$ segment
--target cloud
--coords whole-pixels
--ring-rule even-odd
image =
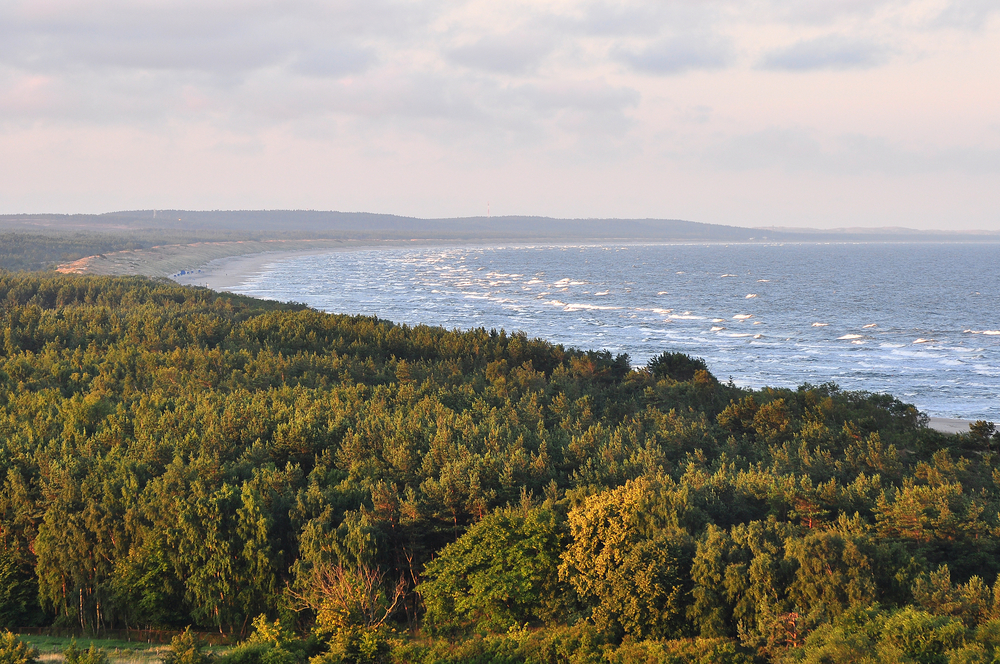
[[[688,37],[676,37],[657,41],[641,49],[632,51],[619,48],[615,56],[636,71],[652,74],[677,74],[694,70],[723,68],[732,63],[734,59],[734,49],[728,40],[710,37],[700,39]]]
[[[994,174],[1000,172],[1000,150],[977,146],[925,147],[921,148],[907,147],[881,137],[856,134],[822,137],[819,132],[801,129],[771,128],[763,131],[731,137],[706,152],[706,157],[718,167],[737,170],[778,169],[793,173],[813,173],[855,176],[876,173],[903,177],[919,174],[952,172],[970,175]]]
[[[941,12],[935,21],[936,25],[942,27],[981,30],[994,15],[1000,13],[1000,5],[994,0],[952,0]]]
[[[376,52],[371,48],[343,45],[332,46],[308,47],[296,55],[292,61],[290,68],[294,72],[310,76],[327,77],[338,77],[348,74],[356,74],[364,71],[373,65],[377,60]]]
[[[839,35],[831,35],[814,39],[801,41],[787,47],[773,50],[765,54],[757,66],[762,69],[771,70],[795,71],[866,69],[881,65],[888,61],[891,51],[878,43],[865,39],[856,39]]]
[[[493,73],[504,74],[522,74],[535,69],[546,55],[551,52],[558,38],[552,35],[544,36],[531,36],[520,34],[487,35],[474,42],[453,48],[446,52],[447,57],[451,62],[467,67]]]

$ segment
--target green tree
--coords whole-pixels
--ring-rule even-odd
[[[560,567],[560,577],[568,581],[591,610],[594,623],[600,629],[642,638],[682,635],[688,631],[684,618],[689,588],[689,575],[693,545],[690,535],[681,527],[676,508],[671,504],[660,480],[640,478],[617,488],[586,498],[581,505],[570,512],[568,517],[571,539]]]
[[[474,624],[488,629],[505,630],[515,625],[558,618],[567,590],[558,580],[559,557],[562,550],[561,529],[554,514],[546,509],[505,508],[488,514],[453,543],[444,548],[424,569],[424,582],[417,588],[427,606],[427,620],[435,626]]]

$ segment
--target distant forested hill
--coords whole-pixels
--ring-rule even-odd
[[[988,426],[956,438],[924,428],[919,412],[889,396],[843,392],[831,385],[751,392],[718,382],[701,361],[665,351],[645,368],[632,368],[626,356],[564,348],[517,334],[404,326],[136,278],[0,276],[0,627],[52,623],[83,628],[196,626],[257,635],[231,656],[258,662],[521,662],[992,661],[999,639],[1000,469]]]
[[[578,240],[710,241],[721,242],[766,241],[924,241],[928,242],[985,240],[1000,241],[1000,233],[971,234],[917,231],[903,228],[883,229],[850,229],[834,231],[813,231],[804,229],[752,228],[670,219],[586,218],[566,219],[536,216],[518,216],[443,218],[418,218],[376,213],[301,210],[257,210],[223,211],[145,210],[86,215],[27,214],[19,215],[0,215],[0,230],[48,234],[60,232],[98,232],[116,234],[154,231],[171,235],[186,234],[237,234],[248,237],[312,237],[368,239],[506,240],[551,241]]]

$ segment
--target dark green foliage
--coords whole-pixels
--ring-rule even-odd
[[[28,627],[40,624],[45,619],[38,602],[38,586],[34,576],[32,566],[28,563],[21,561],[15,552],[5,548],[0,548],[0,628]]]
[[[698,371],[709,371],[706,362],[700,358],[694,358],[682,353],[665,351],[649,360],[646,367],[656,379],[669,378],[676,381],[689,381],[693,379]]]

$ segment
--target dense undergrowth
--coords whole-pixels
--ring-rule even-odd
[[[511,662],[991,661],[1000,646],[999,561],[1000,475],[989,429],[948,437],[929,430],[915,409],[887,395],[843,392],[832,385],[751,391],[718,382],[700,361],[667,352],[638,371],[622,356],[567,349],[518,334],[405,326],[138,279],[0,275],[0,626],[77,625],[81,628],[195,626],[252,635],[227,656],[235,664],[333,664],[340,661]],[[186,657],[202,657],[190,643]]]

